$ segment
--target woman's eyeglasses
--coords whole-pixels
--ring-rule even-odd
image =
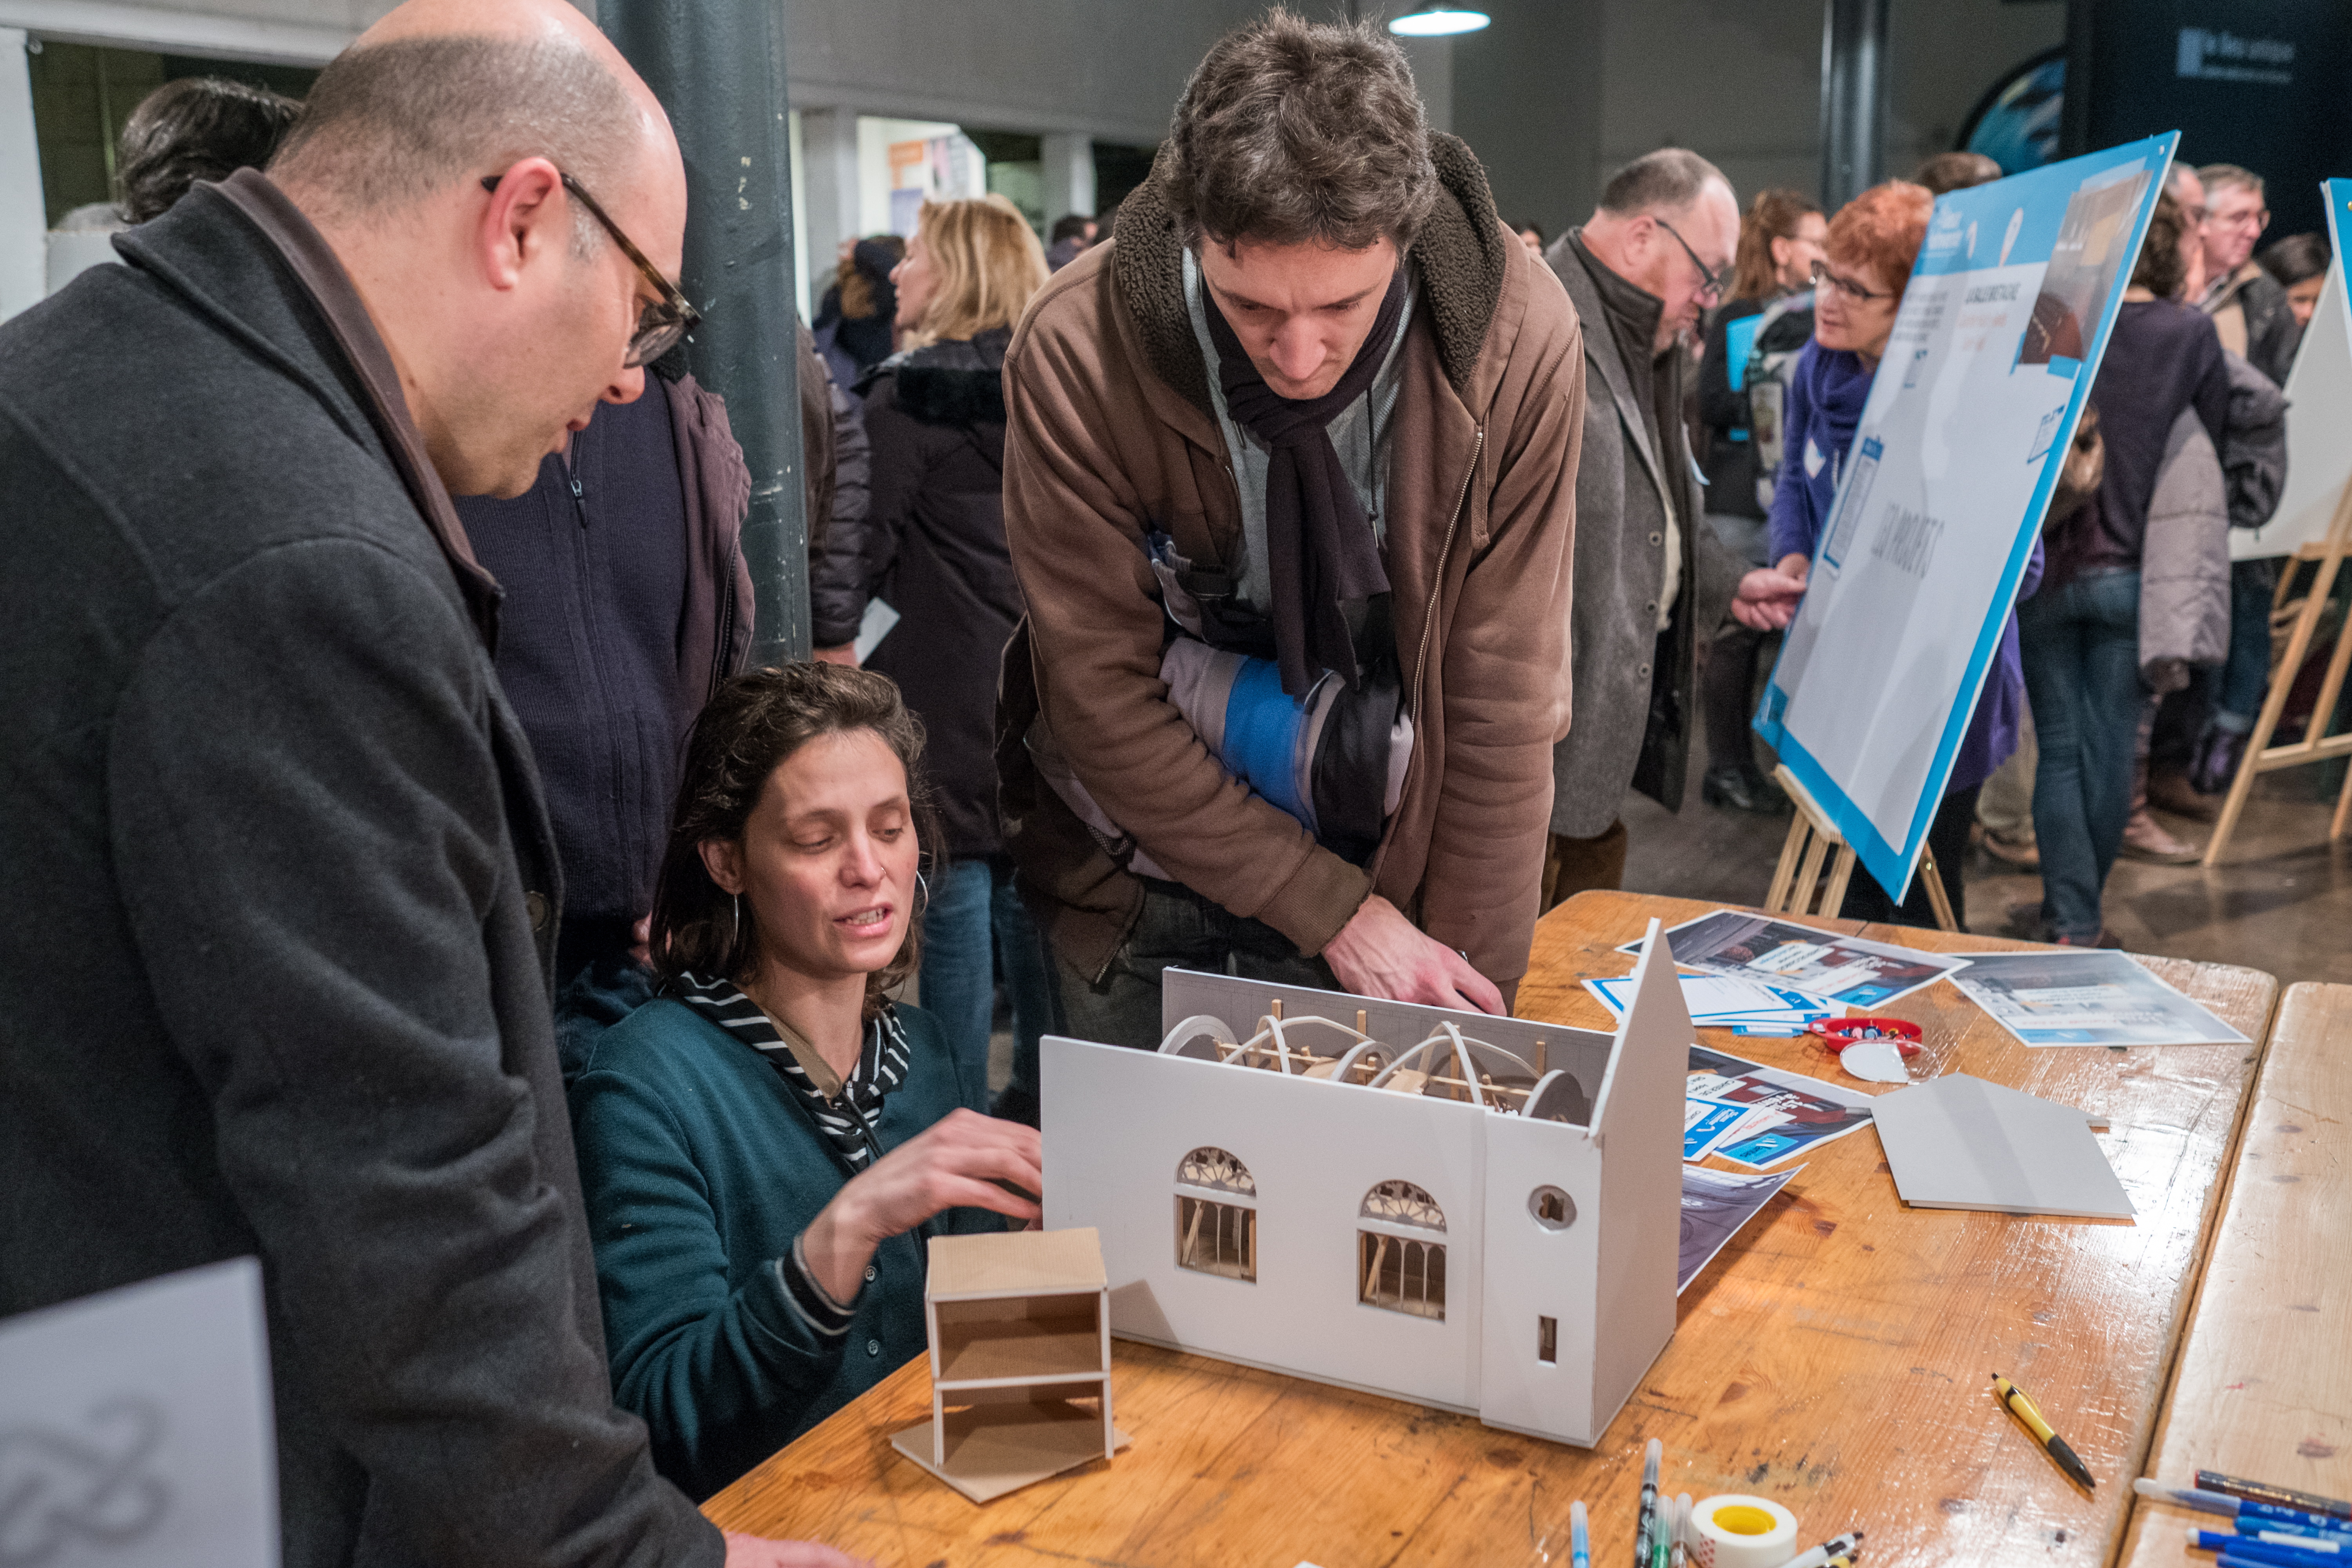
[[[1832,270],[1826,261],[1817,260],[1811,264],[1811,278],[1816,291],[1825,287],[1832,288],[1857,302],[1892,299],[1895,295],[1891,291],[1874,291]]]
[[[625,357],[625,368],[638,368],[659,359],[702,321],[701,315],[676,285],[656,268],[578,180],[566,172],[560,175],[563,188],[584,206],[660,297],[644,305]],[[494,194],[503,176],[484,176],[481,187]]]

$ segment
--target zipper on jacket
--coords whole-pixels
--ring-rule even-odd
[[[1416,720],[1413,750],[1409,764],[1408,791],[1411,772],[1419,772],[1426,753],[1425,738],[1421,731],[1421,699],[1429,648],[1433,630],[1446,565],[1483,450],[1485,434],[1483,424],[1475,430],[1473,455],[1465,473],[1433,576],[1420,645],[1417,652],[1412,686],[1408,694],[1411,715]],[[1392,837],[1387,831],[1364,869],[1376,886]]]
[[[1420,701],[1428,652],[1443,586],[1444,574],[1462,516],[1466,508],[1468,494],[1483,450],[1484,425],[1475,429],[1472,458],[1462,481],[1456,503],[1443,542],[1426,607],[1420,647],[1416,657],[1412,694],[1412,715],[1420,718]],[[1420,758],[1422,748],[1416,742],[1415,759]]]
[[[583,530],[588,526],[588,519],[584,505],[584,490],[583,482],[575,470],[568,476],[570,492],[574,501],[576,521]]]
[[[736,609],[734,569],[740,558],[740,536],[731,543],[726,565],[719,581],[719,626],[712,668],[706,693],[706,705],[716,698],[721,684],[733,671],[734,659],[731,653]]]

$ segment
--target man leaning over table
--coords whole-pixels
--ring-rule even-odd
[[[1551,793],[1550,746],[1569,722],[1565,637],[1582,385],[1578,321],[1557,281],[1499,222],[1480,165],[1459,140],[1429,132],[1402,52],[1374,26],[1313,24],[1280,10],[1221,39],[1189,82],[1150,179],[1119,210],[1115,237],[1060,271],[1032,304],[1007,356],[1006,526],[1029,616],[1005,655],[998,753],[1011,851],[1053,946],[1070,1035],[1145,1047],[1159,1042],[1160,972],[1171,963],[1446,1006],[1504,1010],[1527,962]]]
[[[491,666],[499,588],[470,552],[451,493],[519,494],[600,402],[626,403],[693,318],[675,289],[687,198],[679,153],[660,105],[591,23],[558,0],[411,0],[326,68],[268,174],[244,169],[116,239],[121,257],[0,327],[0,513],[12,524],[0,646],[11,689],[0,721],[0,864],[9,874],[0,1021],[0,1315],[247,1253],[264,1268],[284,1562],[495,1568],[763,1568],[846,1563],[829,1549],[723,1536],[651,1468],[644,1426],[613,1408],[591,1250],[554,1048],[549,988],[561,885],[532,760]]]

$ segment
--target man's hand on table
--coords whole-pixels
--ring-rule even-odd
[[[813,1542],[776,1541],[732,1531],[724,1532],[726,1568],[877,1568],[871,1561],[854,1558],[825,1545]]]
[[[1322,954],[1341,985],[1349,992],[1413,1004],[1502,1015],[1506,1010],[1500,992],[1461,954],[1419,931],[1386,898],[1373,894],[1325,946]]]

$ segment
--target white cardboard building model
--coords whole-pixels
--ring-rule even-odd
[[[1042,1046],[1045,1225],[1099,1230],[1115,1335],[1478,1415],[1486,1425],[1586,1447],[1594,1445],[1675,1331],[1682,1121],[1691,1030],[1667,943],[1654,921],[1630,1005],[1614,1035],[1172,970],[1162,978],[1168,1038],[1157,1054],[1049,1036]]]
[[[1114,1426],[1105,1268],[1095,1230],[1065,1229],[933,1237],[929,1241],[926,1304],[932,1389],[932,1419],[893,1436],[894,1448],[972,1500],[981,1503],[1097,1458],[1109,1458],[1128,1439]]]

